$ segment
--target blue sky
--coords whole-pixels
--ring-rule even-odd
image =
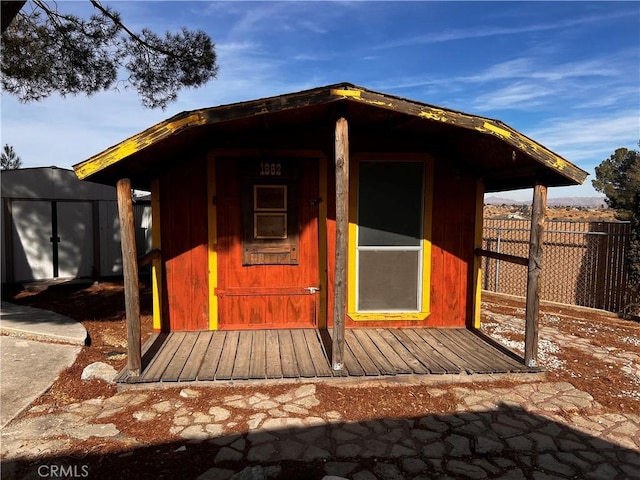
[[[344,81],[382,92],[498,119],[529,136],[591,173],[584,186],[550,190],[550,197],[596,195],[591,185],[594,167],[620,147],[636,149],[640,136],[640,2],[151,2],[103,2],[121,12],[123,21],[135,31],[147,26],[158,32],[186,27],[206,30],[216,44],[220,75],[204,88],[184,91],[165,111],[144,109],[135,93],[128,91],[99,93],[91,97],[52,97],[42,102],[23,105],[8,95],[2,94],[2,144],[12,144],[26,167],[54,165],[67,168],[178,112],[287,93]],[[58,2],[60,10],[90,14],[90,2]],[[511,192],[510,198],[529,199],[529,192]]]

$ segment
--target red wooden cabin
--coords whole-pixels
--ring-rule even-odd
[[[546,186],[580,184],[587,173],[501,122],[368,90],[349,84],[338,84],[286,95],[181,113],[73,167],[79,178],[121,187],[121,219],[126,230],[127,188],[149,189],[152,194],[154,257],[154,322],[158,331],[277,329],[334,329],[334,368],[340,368],[344,329],[381,328],[478,327],[479,317],[481,255],[494,255],[481,250],[483,193],[535,186],[531,259],[506,259],[529,265],[531,288],[528,306],[528,363],[535,363],[537,248],[544,212]],[[130,369],[139,370],[139,340],[135,336],[135,288],[127,292],[130,328]],[[136,260],[129,253],[129,280],[133,281]]]

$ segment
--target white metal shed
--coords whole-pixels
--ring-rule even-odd
[[[57,278],[98,277],[122,274],[122,266],[116,192],[113,187],[78,180],[73,171],[55,167],[39,167],[4,171],[0,174],[2,205],[0,223],[3,229],[2,242],[2,282],[13,282]],[[141,203],[137,209],[136,222],[140,250],[144,253],[150,235],[150,212],[146,212],[150,207]]]

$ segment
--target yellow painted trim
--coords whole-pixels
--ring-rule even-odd
[[[331,95],[343,97],[356,98],[361,98],[361,90],[357,89],[331,89],[330,91]]]
[[[358,161],[356,157],[350,158],[349,173],[349,216],[348,239],[348,253],[347,276],[347,311],[350,317],[352,312],[356,313],[356,282],[357,268],[356,264],[357,252],[357,205],[358,183],[358,173],[359,175]]]
[[[511,139],[512,135],[511,131],[504,128],[498,126],[492,123],[485,121],[483,124],[482,128],[478,128],[479,131],[484,132],[489,132],[501,138],[506,139]]]
[[[218,279],[217,275],[218,271],[217,250],[217,208],[214,201],[216,194],[216,175],[215,164],[216,160],[215,155],[209,155],[207,159],[207,190],[208,212],[208,271],[209,275],[208,282],[209,310],[209,330],[218,330],[218,299],[215,292],[218,285]]]
[[[348,317],[354,321],[423,321],[427,319],[429,315],[429,312],[399,312],[389,313],[391,312],[383,313],[370,312],[364,313],[355,313],[349,312]]]
[[[473,293],[473,315],[472,320],[474,328],[479,329],[481,325],[481,303],[482,281],[482,258],[476,254],[474,258],[473,273],[474,288]],[[475,225],[474,250],[477,248],[482,248],[483,238],[483,218],[484,196],[484,184],[479,180],[477,181],[476,200]]]
[[[432,157],[426,157],[424,164],[424,173],[425,177],[423,182],[424,188],[423,237],[423,261],[422,284],[422,312],[429,316],[431,307],[430,297],[431,289],[432,254],[432,226],[433,208],[434,166]]]
[[[400,320],[413,321],[425,321],[430,314],[432,227],[433,195],[433,159],[425,154],[360,154],[355,156],[350,166],[349,220],[349,247],[347,316],[354,321],[396,321]],[[424,190],[423,221],[423,259],[422,263],[421,312],[356,312],[356,284],[357,268],[356,264],[357,250],[357,225],[358,171],[359,161],[422,161],[424,166],[424,175],[423,186]]]
[[[160,257],[152,260],[152,298],[153,326],[154,330],[160,330],[162,326],[162,253]],[[154,179],[151,183],[151,200],[152,222],[152,249],[161,251],[161,229],[160,210],[161,206],[160,201],[160,184],[159,179]]]
[[[328,256],[327,247],[327,195],[328,191],[327,182],[327,158],[323,154],[319,159],[319,196],[321,200],[319,204],[318,219],[318,260],[319,284],[320,288],[319,295],[318,322],[318,328],[327,328],[327,290],[328,286],[327,275],[327,260]]]
[[[194,112],[181,117],[182,114],[162,122],[129,138],[118,144],[78,164],[73,167],[79,179],[84,179],[101,170],[109,166],[114,164],[127,157],[146,148],[162,139],[172,135],[178,131],[188,127],[204,125],[208,122],[207,117],[198,112]]]

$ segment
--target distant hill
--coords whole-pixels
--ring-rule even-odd
[[[606,207],[605,197],[565,197],[561,198],[549,198],[546,205],[555,207],[566,206],[592,208],[599,208]],[[484,201],[486,205],[530,205],[532,201],[521,201],[508,198],[493,196],[487,196]]]

